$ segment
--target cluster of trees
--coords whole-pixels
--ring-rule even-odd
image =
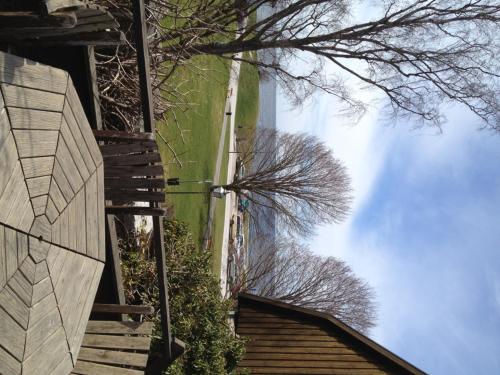
[[[496,131],[500,130],[499,74],[500,4],[497,0],[389,0],[357,3],[351,0],[148,0],[148,19],[155,88],[161,91],[175,69],[199,55],[213,55],[224,59],[244,61],[274,74],[293,104],[301,104],[316,90],[322,90],[344,105],[348,113],[362,116],[368,104],[350,90],[350,81],[382,93],[391,116],[415,119],[426,125],[440,127],[444,120],[442,106],[452,103],[464,106],[477,115],[484,127]],[[351,199],[349,178],[345,169],[322,142],[312,136],[264,130],[257,132],[256,141],[241,146],[242,161],[252,166],[250,173],[223,187],[246,196],[252,203],[249,214],[256,220],[265,220],[258,206],[276,212],[279,226],[285,229],[288,236],[307,236],[313,233],[315,225],[342,221],[348,212]],[[313,306],[333,313],[363,330],[369,328],[374,315],[372,292],[368,286],[356,278],[345,264],[333,258],[318,258],[288,239],[278,252],[269,250],[270,259],[261,259],[274,268],[266,276],[271,282],[259,289],[260,294],[273,296],[305,306]],[[117,73],[110,69],[103,83],[106,104],[115,108],[118,117],[135,106],[120,106],[114,98],[123,98],[116,82],[130,89],[136,73],[131,63],[135,51],[128,43],[121,52],[104,58],[102,65],[115,64]],[[126,26],[130,17],[127,12],[128,0],[100,0],[113,6]],[[157,116],[174,104],[165,102],[166,95],[157,95]],[[266,51],[273,59],[259,60],[258,53],[241,55],[251,51]],[[247,286],[260,273],[258,265],[252,265],[254,276],[246,275]],[[273,10],[256,18],[255,13],[263,7]],[[353,12],[366,13],[367,17],[352,17]]]

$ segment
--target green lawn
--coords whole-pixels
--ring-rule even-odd
[[[190,90],[187,98],[191,106],[186,112],[178,111],[169,114],[166,121],[157,125],[160,134],[168,141],[169,145],[177,154],[183,164],[182,168],[174,157],[173,153],[161,138],[157,137],[163,162],[166,167],[168,177],[178,177],[182,180],[212,180],[215,166],[218,144],[224,113],[224,108],[227,92],[229,73],[229,65],[216,58],[208,56],[201,56],[194,59],[191,63],[204,68],[203,73],[186,67],[179,68],[171,79],[171,83],[184,83],[185,90]],[[173,204],[176,218],[188,224],[196,243],[201,244],[205,228],[207,224],[208,208],[208,194],[184,194],[180,195],[167,195],[167,202]],[[168,186],[167,192],[182,192],[207,191],[208,184],[185,183],[178,186]],[[174,113],[184,137],[185,144],[182,139],[181,134],[174,121]]]
[[[236,112],[236,125],[238,138],[253,137],[258,117],[259,103],[259,78],[258,69],[254,66],[246,63],[242,63],[240,73]],[[243,58],[249,59],[250,55],[246,52]]]
[[[157,137],[163,162],[166,167],[168,177],[178,177],[182,180],[212,180],[214,172],[227,92],[230,65],[210,56],[199,56],[193,63],[204,67],[203,75],[192,69],[180,68],[171,79],[170,85],[184,82],[185,89],[190,91],[187,99],[192,104],[187,112],[177,111],[168,115],[167,121],[157,125],[159,132],[170,145],[165,144],[161,137]],[[235,115],[238,137],[253,135],[258,115],[258,100],[259,78],[256,67],[242,63]],[[183,194],[175,195],[169,194],[166,201],[173,205],[176,218],[187,223],[197,244],[201,246],[207,223],[209,204],[208,194]],[[223,239],[225,204],[223,200],[218,200],[215,211],[212,241],[214,274],[218,274],[221,266],[221,251]],[[169,186],[166,192],[199,192],[207,190],[208,184],[181,183],[181,186]],[[229,127],[228,125],[223,156],[220,182],[227,181],[227,171],[229,143]],[[180,166],[169,146],[174,150],[184,165]],[[175,123],[176,117],[184,139]]]

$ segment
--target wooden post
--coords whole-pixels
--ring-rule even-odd
[[[147,27],[145,19],[144,0],[133,0],[134,22],[138,64],[140,89],[141,89],[143,119],[144,121],[144,130],[147,132],[155,133],[153,102],[147,34]],[[170,318],[169,311],[168,294],[165,251],[163,239],[164,234],[163,229],[163,223],[161,217],[153,217],[153,245],[155,250],[155,254],[159,284],[160,306],[162,334],[165,345],[165,363],[169,363],[172,358],[172,338],[170,330]],[[150,202],[150,207],[154,208],[158,206],[157,202]]]

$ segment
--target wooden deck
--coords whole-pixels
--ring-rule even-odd
[[[71,80],[66,72],[0,52],[0,342],[0,374],[68,374],[75,364],[85,331],[105,260],[104,193],[103,160]]]

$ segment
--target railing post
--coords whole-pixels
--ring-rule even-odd
[[[139,80],[141,92],[143,118],[144,122],[144,131],[147,132],[155,133],[155,129],[153,105],[153,97],[151,81],[149,52],[148,47],[148,40],[144,1],[142,0],[133,0],[134,25],[137,53],[137,58],[139,73]],[[165,350],[168,362],[172,357],[172,339],[170,329],[170,323],[167,282],[165,249],[163,238],[163,223],[160,217],[153,217],[153,244],[155,253],[159,284],[161,322],[163,339],[165,343]],[[159,206],[156,202],[149,202],[150,207],[155,208]]]

